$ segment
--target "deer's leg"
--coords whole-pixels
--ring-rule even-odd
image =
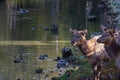
[[[94,79],[95,80],[100,80],[100,74],[101,68],[101,64],[97,64],[93,66]]]
[[[94,80],[97,80],[97,64],[95,64],[92,66],[93,68]]]
[[[98,71],[98,77],[97,75],[98,80],[100,80],[101,70],[102,68],[102,64],[98,64],[100,65],[97,65],[98,69],[97,73]]]
[[[120,70],[120,55],[116,60],[116,65],[119,70]]]

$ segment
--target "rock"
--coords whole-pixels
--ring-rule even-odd
[[[65,59],[70,57],[73,56],[72,52],[73,51],[69,48],[64,47],[62,50],[62,58],[64,58]]]
[[[48,55],[43,54],[39,56],[39,58],[40,60],[44,60],[48,58]]]
[[[22,63],[23,61],[19,59],[17,59],[13,61],[15,62],[13,63]]]
[[[49,30],[49,28],[47,27],[45,27],[44,30]]]
[[[29,12],[27,9],[20,8],[19,11],[20,14],[23,14]]]
[[[44,72],[43,71],[40,67],[40,69],[35,70],[35,73],[39,74]]]
[[[58,60],[57,64],[57,68],[63,68],[67,67],[68,63],[66,59],[62,59]]]
[[[54,34],[59,34],[58,27],[58,26],[54,24],[51,29],[51,33]]]

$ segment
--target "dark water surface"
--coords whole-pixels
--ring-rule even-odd
[[[76,25],[75,27],[77,28],[80,21],[72,21],[73,17],[74,16],[67,15],[72,13],[73,12],[69,12],[68,5],[69,7],[70,3],[64,2],[61,1],[63,0],[0,0],[0,80],[47,80],[43,78],[45,77],[45,75],[49,74],[50,71],[56,67],[56,62],[51,60],[56,58],[57,56],[61,56],[61,50],[63,47],[67,47],[72,48],[71,44],[70,43],[71,35],[69,31],[69,27],[74,27],[73,25],[77,24]],[[46,60],[42,61],[39,60],[39,55],[44,54],[48,55],[48,57],[49,61]],[[40,68],[44,69],[42,74],[37,74],[36,75],[35,70]],[[58,32],[54,32],[54,25],[58,27]],[[13,62],[16,60],[20,61],[22,62]],[[73,18],[77,18],[77,15],[76,17]]]

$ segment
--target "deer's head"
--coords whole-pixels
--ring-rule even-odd
[[[101,28],[103,32],[101,37],[97,39],[97,42],[106,44],[110,44],[112,39],[114,38],[115,30],[116,29],[107,29],[106,27],[102,26],[101,27]]]
[[[86,40],[87,29],[78,31],[74,29],[70,28],[69,31],[72,32],[73,36],[72,41],[71,39],[71,44],[74,46],[79,45],[85,42]]]

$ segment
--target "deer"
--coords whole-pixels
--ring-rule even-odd
[[[120,43],[118,43],[119,39],[119,37],[118,39],[119,35],[118,32],[119,34],[118,30],[116,33],[116,30],[114,28],[108,29],[104,26],[101,26],[102,32],[103,30],[102,36],[97,39],[98,44],[99,43],[103,43],[106,50],[108,54],[115,63],[116,67],[120,70]]]
[[[69,31],[72,32],[73,36],[72,41],[71,39],[71,43],[73,46],[77,46],[80,50],[82,53],[86,58],[91,65],[93,70],[94,80],[100,80],[100,76],[101,70],[103,67],[103,63],[104,61],[108,61],[111,60],[104,47],[104,44],[100,43],[97,43],[97,39],[101,36],[96,36],[92,38],[87,40],[86,37],[87,33],[87,29],[82,30],[78,31],[75,29],[69,28]]]

